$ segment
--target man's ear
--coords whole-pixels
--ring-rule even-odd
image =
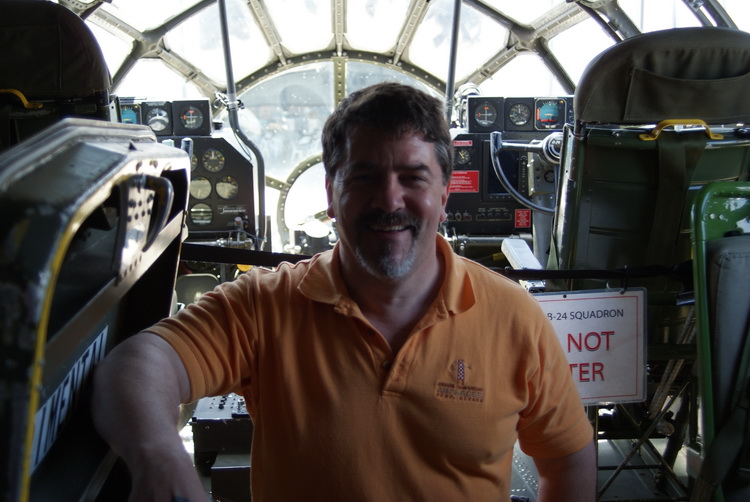
[[[449,195],[449,184],[444,187],[444,190],[441,196],[442,212],[440,218],[441,223],[447,220],[447,215],[446,208],[447,202]]]
[[[326,212],[327,216],[333,219],[335,218],[335,215],[333,207],[333,188],[332,186],[333,182],[329,176],[325,176],[325,185],[327,196],[328,206]]]

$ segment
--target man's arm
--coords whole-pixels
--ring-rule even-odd
[[[99,433],[124,460],[130,469],[133,483],[129,501],[172,502],[181,498],[191,502],[204,502],[207,498],[192,462],[182,443],[177,426],[179,411],[179,404],[188,400],[190,391],[188,376],[178,355],[166,341],[152,334],[141,333],[126,340],[114,348],[98,366],[95,373],[92,412],[94,423]]]
[[[538,502],[594,502],[596,495],[597,469],[594,445],[592,441],[582,449],[575,453],[564,457],[543,459],[533,458],[539,474],[539,485]]]

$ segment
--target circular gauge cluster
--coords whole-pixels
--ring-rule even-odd
[[[217,149],[212,148],[205,151],[205,152],[202,156],[202,164],[205,170],[209,172],[215,173],[221,171],[225,164],[225,157],[222,152]]]
[[[561,129],[566,120],[566,113],[567,105],[565,99],[538,99],[535,103],[535,128],[538,130]]]
[[[156,133],[161,133],[169,129],[171,133],[171,121],[170,114],[165,107],[156,106],[151,108],[146,112],[145,123]]]
[[[195,225],[202,226],[208,225],[212,223],[213,219],[213,211],[209,205],[205,203],[200,203],[193,205],[190,209],[190,216],[191,220]]]
[[[217,215],[221,213],[226,204],[235,204],[240,195],[240,176],[236,172],[236,167],[228,168],[227,158],[224,152],[218,148],[210,147],[202,151],[196,150],[191,160],[192,178],[190,184],[189,191],[191,198],[198,202],[190,208],[190,218],[192,223],[199,227],[205,227],[215,222]]]
[[[188,130],[194,130],[200,128],[204,121],[204,116],[202,111],[198,108],[194,106],[187,106],[182,110],[178,117],[182,126]]]
[[[522,126],[528,124],[532,117],[532,112],[530,107],[525,103],[518,103],[511,105],[508,111],[508,118],[510,122],[514,125],[518,126]]]
[[[497,121],[497,110],[493,104],[488,101],[484,101],[477,106],[474,111],[474,118],[477,124],[483,127],[490,127]]]

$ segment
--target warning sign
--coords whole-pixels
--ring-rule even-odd
[[[515,228],[526,228],[531,227],[531,209],[515,209]]]
[[[550,321],[567,356],[572,377],[576,382],[584,404],[638,402],[646,399],[645,315],[645,291],[642,287],[623,291],[588,291],[557,293],[543,293],[535,295]]]
[[[479,193],[479,170],[454,170],[452,174],[449,186],[449,193]]]

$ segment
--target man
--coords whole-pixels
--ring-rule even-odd
[[[440,101],[410,87],[391,83],[372,86],[345,99],[323,127],[323,153],[330,216],[336,219],[341,241],[332,250],[295,265],[284,264],[275,271],[256,269],[206,295],[197,303],[118,346],[96,371],[94,416],[98,429],[130,467],[133,474],[133,501],[185,499],[201,501],[200,483],[175,431],[178,403],[232,391],[244,393],[255,427],[252,456],[252,496],[259,501],[335,500],[368,501],[509,500],[512,453],[515,440],[534,458],[540,474],[539,501],[594,501],[595,466],[591,429],[570,376],[568,364],[549,323],[532,297],[513,282],[455,254],[435,231],[444,219],[452,161],[449,134]]]

